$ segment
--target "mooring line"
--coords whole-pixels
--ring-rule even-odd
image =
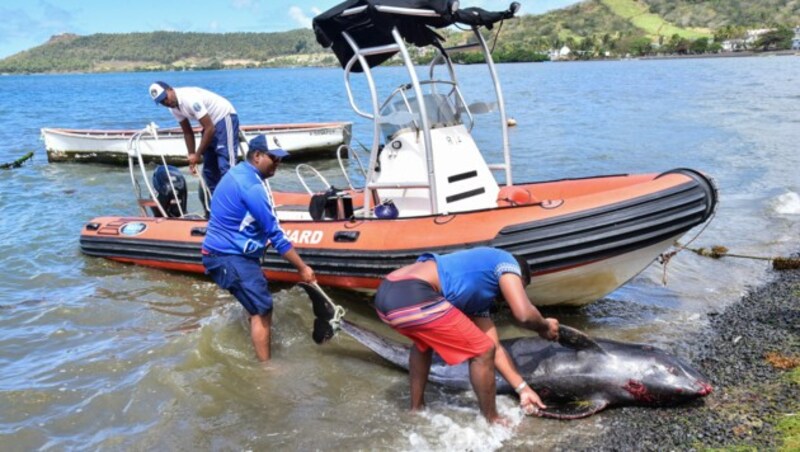
[[[704,227],[688,242],[685,244],[676,241],[674,245],[675,249],[669,251],[661,254],[658,259],[663,266],[662,283],[667,285],[667,268],[671,259],[680,252],[684,250],[688,250],[700,256],[709,257],[713,259],[718,259],[726,257],[767,261],[770,261],[773,269],[778,271],[787,270],[800,269],[800,258],[780,256],[762,256],[731,253],[727,247],[719,245],[715,245],[709,248],[702,247],[698,248],[693,248],[688,246],[702,234],[710,222],[709,220]]]
[[[17,168],[21,166],[24,162],[28,160],[33,156],[34,152],[32,150],[20,158],[12,162],[0,164],[0,169],[8,169]]]

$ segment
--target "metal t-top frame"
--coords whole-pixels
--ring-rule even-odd
[[[343,30],[342,35],[355,54],[344,67],[345,85],[349,102],[354,111],[360,116],[373,121],[373,137],[367,182],[364,192],[364,211],[371,216],[374,189],[383,188],[429,188],[430,194],[431,212],[439,213],[436,188],[430,124],[421,85],[404,41],[397,28],[393,27],[391,33],[395,43],[362,49],[349,33]],[[409,76],[419,107],[428,172],[428,186],[422,187],[418,184],[403,186],[394,184],[390,187],[368,182],[374,177],[380,143],[380,128],[379,124],[380,110],[377,91],[371,69],[366,59],[367,56],[399,52]],[[504,171],[507,186],[513,185],[507,119],[502,91],[495,65],[486,41],[479,31],[478,25],[471,28],[487,64],[494,87],[501,123],[504,163],[487,165],[492,171]],[[364,112],[356,105],[350,81],[350,73],[357,62],[360,66],[366,78],[370,94],[372,113]],[[425,9],[403,8],[376,5],[377,12],[422,17],[440,17],[435,11]],[[447,50],[461,51],[476,46],[471,45],[448,49],[443,52],[437,48],[439,54],[431,63],[430,75],[433,79],[434,66],[439,60],[443,60],[447,66],[452,81],[458,86],[452,61],[448,54]],[[344,10],[342,16],[362,13],[366,8],[362,6]]]

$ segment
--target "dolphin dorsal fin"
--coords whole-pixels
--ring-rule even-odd
[[[559,336],[558,340],[559,344],[565,347],[580,351],[581,350],[591,350],[601,352],[603,352],[602,347],[585,333],[574,328],[561,324],[559,326]]]

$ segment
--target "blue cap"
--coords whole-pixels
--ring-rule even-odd
[[[255,137],[249,143],[249,148],[252,150],[263,152],[281,159],[289,155],[289,153],[284,150],[280,148],[276,138],[272,139],[274,146],[270,148],[267,137],[263,134]]]
[[[167,90],[171,88],[167,83],[158,81],[150,85],[149,92],[151,97],[157,105],[165,99],[167,95]]]

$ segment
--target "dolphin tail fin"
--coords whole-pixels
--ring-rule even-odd
[[[565,347],[580,351],[581,350],[593,350],[599,352],[603,352],[602,347],[585,333],[577,329],[564,325],[559,324],[558,339],[559,344]]]
[[[333,338],[338,331],[342,330],[357,341],[388,361],[402,368],[408,369],[409,347],[379,335],[367,329],[363,328],[344,319],[344,309],[334,303],[320,287],[316,284],[298,283],[305,290],[312,302],[313,311],[315,316],[312,338],[317,344],[321,344]]]
[[[607,407],[610,404],[605,400],[581,400],[559,405],[550,405],[549,403],[547,408],[538,411],[537,416],[542,417],[564,420],[571,420],[583,418],[593,415]]]
[[[344,310],[333,302],[317,284],[298,283],[305,290],[312,302],[312,306],[315,318],[312,337],[316,344],[321,344],[333,338],[339,329],[339,325],[341,318],[344,314]]]

